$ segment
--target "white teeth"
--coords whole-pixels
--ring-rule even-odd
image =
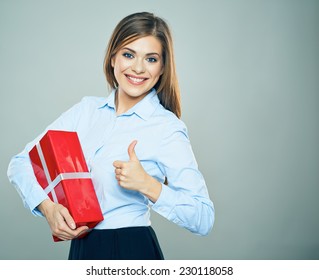
[[[137,78],[129,76],[127,76],[129,79],[136,83],[139,83],[145,80],[146,79],[141,78]]]

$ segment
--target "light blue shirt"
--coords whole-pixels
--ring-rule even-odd
[[[104,217],[102,222],[97,225],[95,229],[105,229],[135,226],[150,226],[150,209],[151,209],[176,224],[187,229],[196,234],[205,235],[209,233],[214,223],[214,207],[208,193],[204,178],[200,172],[191,147],[185,124],[172,113],[164,108],[160,103],[156,93],[153,89],[147,96],[124,114],[116,115],[115,102],[115,90],[107,98],[101,97],[85,97],[77,104],[72,107],[46,128],[44,132],[26,146],[23,151],[11,159],[8,169],[8,176],[10,181],[16,188],[23,200],[25,207],[29,208],[34,215],[42,215],[36,207],[48,197],[38,183],[33,172],[28,153],[48,129],[55,130],[77,131]],[[119,186],[115,176],[113,164],[114,160],[129,161],[128,146],[134,140],[138,141],[135,150],[137,156],[146,172],[162,183],[167,176],[168,186],[163,184],[161,194],[155,204],[151,202],[148,198],[136,191],[127,190]]]

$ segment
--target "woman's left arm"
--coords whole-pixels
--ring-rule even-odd
[[[166,135],[162,138],[162,142],[158,152],[159,166],[166,177],[168,181],[168,186],[162,184],[161,192],[156,202],[152,205],[152,209],[169,220],[187,229],[196,234],[203,235],[207,235],[211,230],[213,226],[215,218],[215,212],[213,203],[210,198],[204,178],[198,167],[189,139],[185,125],[179,121],[179,125],[172,129],[166,131]]]
[[[152,209],[169,220],[187,229],[196,234],[202,235],[206,235],[211,231],[214,221],[214,206],[209,196],[205,181],[198,168],[187,134],[185,126],[180,122],[178,128],[170,131],[166,131],[167,135],[162,138],[162,141],[158,150],[157,161],[159,167],[168,180],[168,185],[161,183],[147,173],[142,166],[134,150],[137,141],[133,141],[128,148],[129,161],[121,161],[117,160],[112,164],[115,168],[115,176],[120,186],[127,189],[138,191],[147,197],[152,205]]]

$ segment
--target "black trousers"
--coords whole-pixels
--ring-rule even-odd
[[[155,233],[152,227],[128,227],[126,228],[112,229],[92,230],[89,234],[82,238],[72,240],[71,243],[69,255],[69,260],[163,260],[164,258],[158,241]]]

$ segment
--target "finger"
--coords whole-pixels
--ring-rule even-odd
[[[70,240],[76,238],[85,233],[90,229],[86,226],[81,226],[75,230],[71,230],[68,228],[67,227],[64,231],[62,230],[58,233],[54,235],[63,240]]]
[[[72,238],[74,230],[70,229],[70,228],[63,220],[63,223],[61,223],[52,231],[53,235],[63,240],[68,240]]]
[[[116,179],[119,183],[125,181],[126,177],[122,175],[116,175],[116,177],[115,175]]]
[[[130,160],[134,161],[138,161],[138,159],[135,152],[135,147],[137,143],[137,140],[133,140],[135,141],[132,141],[128,148],[128,153]]]
[[[65,221],[69,228],[73,230],[76,229],[76,225],[74,220],[67,209],[68,208],[63,208],[60,213],[61,213],[61,215]]]
[[[117,161],[119,160],[113,162],[113,166],[116,168],[123,168],[124,166],[124,162],[122,161]]]
[[[120,175],[122,171],[122,169],[118,168],[115,169],[115,174],[118,175]]]
[[[77,228],[75,232],[74,233],[73,239],[74,238],[79,237],[81,235],[89,231],[89,228],[86,226],[82,226],[78,228]]]
[[[123,177],[127,176],[127,172],[128,173],[126,169],[115,169],[115,173],[117,176],[121,176],[122,174]]]

